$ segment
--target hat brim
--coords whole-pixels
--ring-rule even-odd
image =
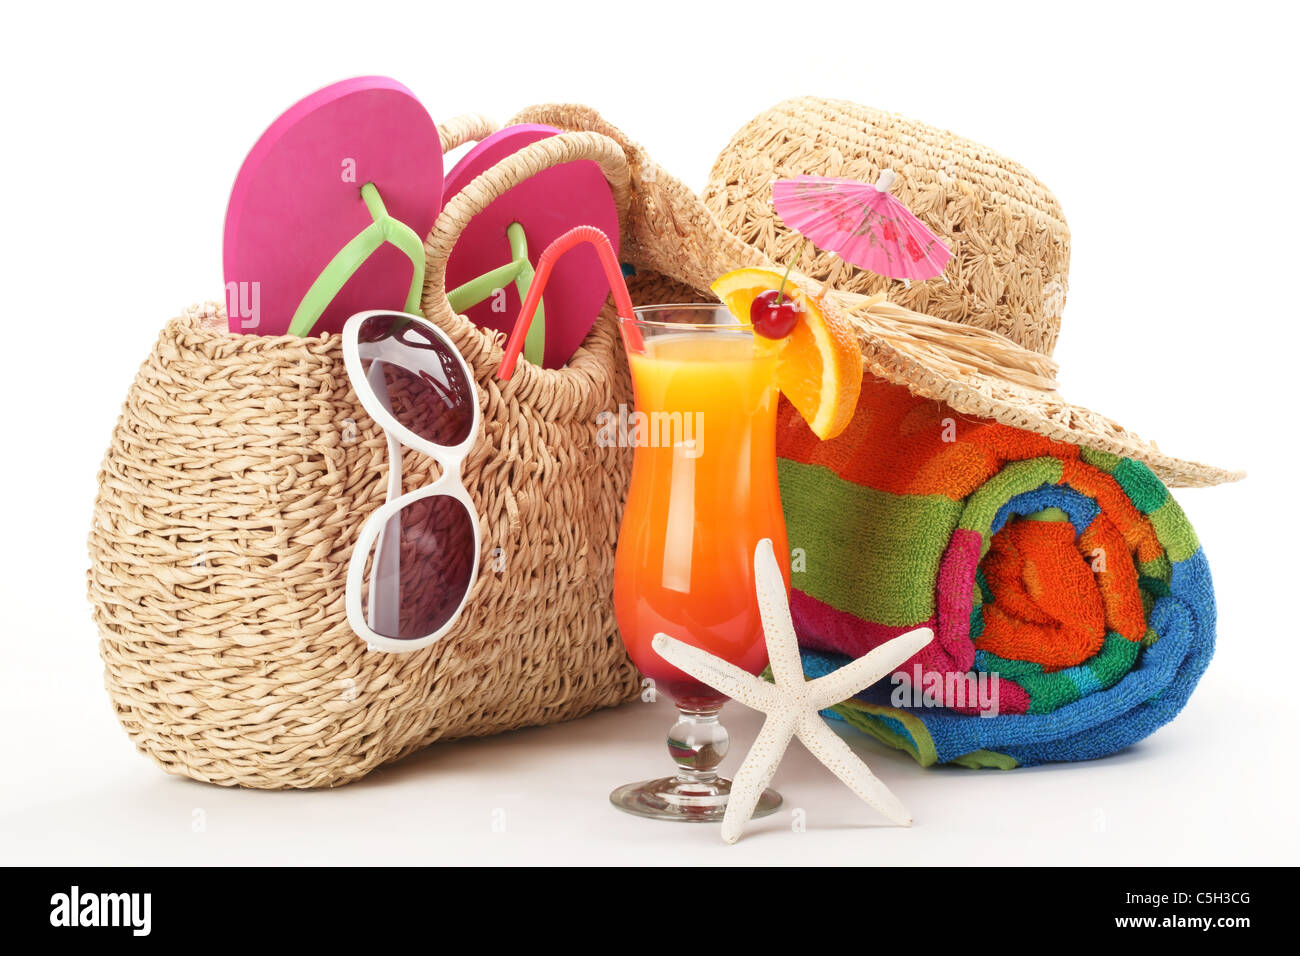
[[[977,338],[996,334],[925,316],[875,298],[822,288],[828,307],[842,311],[858,330],[865,372],[946,404],[958,412],[995,421],[1060,441],[1134,459],[1146,464],[1170,487],[1206,487],[1241,479],[1245,473],[1169,456],[1152,443],[1092,409],[1066,402],[1056,391],[972,369],[958,370],[920,343],[905,342],[894,334],[882,334],[882,320],[895,330],[915,315],[920,330],[952,325],[949,335]],[[742,267],[778,268],[767,256],[725,229],[694,192],[658,165],[639,146],[589,108],[576,104],[537,105],[521,112],[511,122],[542,123],[570,131],[596,132],[614,139],[626,152],[631,174],[630,199],[622,226],[622,257],[638,269],[657,273],[710,299],[709,286],[719,275]]]

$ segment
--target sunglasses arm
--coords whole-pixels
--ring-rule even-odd
[[[400,532],[396,535],[386,534],[391,519],[379,529],[376,541],[370,579],[369,626],[378,633],[387,633],[396,623],[387,619],[399,605],[400,567]],[[401,472],[402,450],[400,443],[390,434],[385,432],[388,449],[388,470],[386,503],[402,496]],[[388,413],[392,413],[391,400],[381,362],[373,362],[367,376],[371,391]],[[393,517],[400,523],[400,513]]]

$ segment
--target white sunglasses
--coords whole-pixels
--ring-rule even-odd
[[[389,466],[386,502],[364,523],[351,555],[346,584],[346,613],[352,629],[374,650],[401,653],[427,647],[443,637],[456,623],[476,582],[481,547],[478,515],[461,479],[461,469],[480,428],[480,409],[474,376],[460,353],[441,329],[419,316],[378,309],[353,315],[342,330],[344,360],[351,384],[366,412],[386,432]],[[434,458],[443,473],[430,485],[402,494],[402,446]],[[371,562],[368,588],[364,569]]]

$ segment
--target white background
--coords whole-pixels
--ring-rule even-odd
[[[1284,4],[1193,5],[863,3],[365,3],[158,5],[10,5],[0,43],[5,371],[0,674],[0,862],[79,863],[394,862],[1047,863],[1296,862],[1296,573],[1293,553],[1297,415],[1295,61],[1296,23]],[[1219,652],[1182,717],[1130,751],[1107,760],[1002,773],[923,769],[859,736],[853,743],[914,812],[913,830],[891,829],[795,746],[775,779],[790,806],[806,810],[807,832],[792,833],[789,813],[758,822],[737,848],[721,846],[716,829],[650,823],[616,813],[604,803],[611,786],[664,770],[668,705],[633,704],[568,725],[437,747],[342,790],[305,793],[232,792],[166,776],[133,749],[108,707],[83,578],[96,470],[127,387],[164,321],[189,302],[221,296],[221,228],[229,187],[248,147],[283,107],[327,82],[362,73],[388,73],[410,86],[438,119],[473,110],[502,119],[534,101],[590,103],[696,189],[703,186],[716,153],[750,116],[786,97],[806,93],[857,100],[955,130],[1023,162],[1059,195],[1072,228],[1074,249],[1064,332],[1057,351],[1066,396],[1115,416],[1173,453],[1251,471],[1246,483],[1178,494],[1210,557],[1220,600]],[[733,768],[758,728],[753,716],[732,705]]]

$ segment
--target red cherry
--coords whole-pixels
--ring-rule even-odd
[[[751,323],[758,334],[769,339],[783,339],[791,333],[799,320],[799,309],[787,294],[783,296],[778,290],[768,290],[757,295],[751,303],[750,318]]]

